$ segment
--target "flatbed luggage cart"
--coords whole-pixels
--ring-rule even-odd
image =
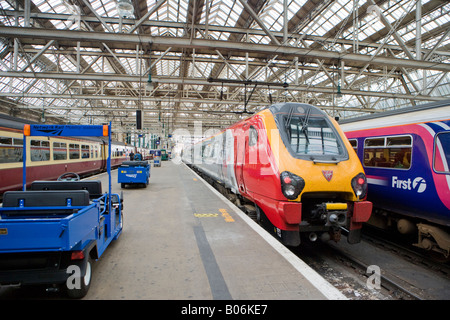
[[[154,167],[161,167],[161,161],[160,156],[155,156],[153,161],[154,165]]]
[[[0,285],[19,285],[42,284],[48,285],[53,289],[65,289],[71,298],[83,298],[90,288],[92,273],[92,261],[99,259],[112,241],[118,239],[122,231],[123,222],[122,209],[122,200],[119,195],[111,193],[111,124],[103,126],[65,125],[25,125],[23,144],[23,191],[9,191],[4,193],[3,205],[0,209]],[[108,136],[109,143],[107,165],[109,180],[108,192],[102,194],[100,181],[80,181],[76,179],[57,181],[36,181],[32,183],[31,190],[26,191],[26,138],[30,136]]]
[[[124,188],[126,184],[130,184],[135,185],[139,184],[145,187],[149,184],[150,172],[150,166],[148,161],[124,161],[118,169],[118,183],[120,183],[122,188]]]

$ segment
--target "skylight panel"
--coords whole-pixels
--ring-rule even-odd
[[[111,16],[111,14],[113,11],[117,12],[116,7],[116,5],[114,1],[108,1],[110,2],[106,2],[106,5],[105,3],[104,7],[109,16]]]
[[[10,4],[9,2],[5,1],[1,1],[0,4],[0,9],[7,10],[12,10],[14,9]]]
[[[166,2],[160,6],[158,10],[150,16],[149,20],[165,21],[182,22],[186,22],[187,16],[187,4],[183,1],[166,0]],[[155,0],[147,0],[147,4],[150,11],[155,4]]]
[[[263,10],[260,14],[261,19],[263,20],[265,24],[269,29],[276,30],[281,30],[283,25],[283,15],[282,17],[283,7],[282,2],[272,0]],[[258,24],[255,28],[260,28]]]
[[[96,10],[97,14],[101,16],[105,16],[106,14],[106,12],[104,8],[103,3],[101,0],[93,0],[95,1],[90,1],[91,6]]]
[[[227,2],[223,1],[213,1],[210,8],[209,19],[209,24],[215,25],[226,26],[235,26],[240,15],[243,9],[242,4],[238,1]],[[201,21],[205,21],[205,11],[203,11]]]

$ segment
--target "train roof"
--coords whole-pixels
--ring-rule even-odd
[[[393,110],[375,114],[357,117],[349,119],[340,120],[339,124],[344,131],[349,131],[382,127],[428,122],[447,120],[450,119],[450,99],[420,105]]]
[[[24,127],[25,124],[42,124],[40,123],[20,118],[13,117],[5,114],[0,114],[0,128],[3,127],[12,129],[16,129],[22,131]],[[85,137],[77,137],[77,138],[85,140],[94,141],[102,141],[106,144],[108,144],[108,138],[106,137],[95,137],[87,136]],[[112,144],[117,145],[121,145],[125,146],[126,144],[122,142],[114,140],[113,139]]]
[[[27,124],[37,124],[39,123],[28,120],[19,118],[17,118],[4,114],[0,114],[0,127],[4,127],[14,129],[23,130],[24,125]]]
[[[274,104],[269,107],[269,110],[274,114],[284,113],[288,114],[293,111],[293,114],[305,114],[305,109],[306,111],[309,107],[310,108],[313,115],[315,114],[326,115],[326,113],[319,108],[309,104],[304,103],[292,102],[288,102],[284,103],[280,103]]]

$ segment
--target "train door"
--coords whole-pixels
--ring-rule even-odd
[[[244,178],[243,174],[245,162],[245,156],[248,144],[248,133],[249,125],[250,124],[246,123],[242,126],[242,130],[236,135],[237,139],[236,154],[236,178],[239,192],[242,194],[246,194],[246,190],[244,182]]]
[[[102,171],[106,171],[107,170],[107,166],[108,148],[108,142],[106,142],[103,140],[101,141],[100,150],[101,163],[100,167]]]
[[[223,175],[226,187],[230,188],[233,193],[237,193],[238,188],[236,178],[235,172],[235,168],[236,158],[235,159],[236,151],[235,153],[236,141],[237,139],[235,134],[233,134],[234,129],[227,129],[224,134],[223,143],[224,143],[223,148]]]

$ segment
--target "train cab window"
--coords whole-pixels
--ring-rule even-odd
[[[72,159],[79,159],[80,157],[80,145],[78,144],[69,144],[69,158]]]
[[[31,161],[46,161],[50,160],[50,143],[49,141],[41,140],[31,140],[30,143],[30,155]]]
[[[254,126],[250,126],[249,133],[249,146],[251,147],[256,145],[258,141],[258,133],[257,129]]]
[[[381,167],[386,168],[409,169],[411,165],[412,139],[411,136],[395,136],[391,137],[387,137],[367,138],[364,143],[364,167]]]
[[[66,143],[58,142],[53,142],[53,160],[66,160],[67,158],[67,145]]]
[[[23,152],[23,139],[14,138],[10,137],[0,137],[0,163],[7,163],[22,162],[23,160],[22,156]]]
[[[290,124],[287,129],[289,142],[292,150],[298,154],[315,155],[342,155],[343,153],[342,146],[335,133],[324,118],[310,118],[306,124],[304,117],[291,117]]]
[[[450,131],[446,132],[441,132],[436,135],[435,140],[433,163],[434,170],[439,173],[443,173],[450,174]]]
[[[89,158],[89,145],[81,145],[81,155],[83,159]]]

